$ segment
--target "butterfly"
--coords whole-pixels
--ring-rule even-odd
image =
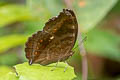
[[[68,59],[68,58],[74,54],[74,51],[73,53],[72,49],[74,46],[77,38],[78,30],[78,25],[76,17],[74,12],[72,11],[74,10],[67,9],[63,9],[63,11],[59,13],[59,15],[48,20],[48,22],[46,22],[44,27],[42,31],[39,31],[35,33],[30,37],[29,36],[28,40],[25,45],[26,58],[30,61],[29,62],[30,65],[34,63],[38,63],[42,65],[49,65],[47,64],[54,63],[60,61],[64,61]]]

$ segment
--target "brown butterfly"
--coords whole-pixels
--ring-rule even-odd
[[[61,11],[60,14],[56,17],[54,17],[48,21],[45,25],[45,26],[42,31],[38,31],[38,32],[32,35],[32,37],[29,37],[27,43],[26,41],[26,46],[25,50],[27,59],[29,60],[29,64],[31,65],[33,63],[40,63],[41,65],[45,65],[56,62],[60,61],[64,61],[69,58],[69,57],[73,55],[72,48],[74,47],[77,37],[78,29],[78,25],[76,17],[73,11],[69,9],[63,9],[62,13]]]

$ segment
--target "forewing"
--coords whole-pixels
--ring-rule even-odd
[[[50,20],[46,23],[44,28],[43,29],[44,32],[49,32],[47,33],[60,37],[62,37],[60,36],[64,37],[64,35],[68,34],[67,37],[70,33],[70,37],[71,35],[75,35],[74,36],[73,42],[74,40],[73,44],[72,48],[73,47],[77,38],[78,29],[78,25],[76,17],[73,11],[69,9],[63,9],[63,12],[59,12],[61,13],[57,16],[52,18],[53,19],[48,19]]]

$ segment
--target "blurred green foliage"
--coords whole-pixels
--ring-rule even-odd
[[[12,34],[14,35],[3,36],[5,37],[0,37],[0,43],[2,46],[0,48],[0,53],[1,53],[11,48],[15,47],[19,45],[24,45],[25,42],[27,38],[28,37],[23,35],[17,34]]]
[[[4,27],[6,25],[13,23],[13,22],[22,21],[29,19],[30,19],[31,15],[30,17],[30,12],[27,10],[29,9],[25,9],[27,8],[21,5],[14,5],[10,4],[12,5],[5,5],[0,7],[0,27]]]
[[[67,1],[66,4],[64,0],[25,0],[25,3],[23,0],[23,4],[8,3],[8,1],[0,1],[0,65],[8,65],[12,66],[18,63],[22,63],[19,61],[18,62],[18,57],[22,57],[20,59],[23,61],[25,61],[24,57],[20,55],[24,55],[24,45],[29,35],[39,30],[42,30],[46,21],[53,16],[56,16],[62,9],[67,7]],[[118,4],[120,4],[120,1],[116,0],[73,0],[73,2],[69,2],[72,4],[70,4],[75,12],[77,17],[80,29],[80,30],[84,35],[86,32],[87,36],[87,41],[85,41],[85,45],[87,52],[92,53],[95,55],[104,57],[112,60],[119,61],[120,61],[120,35],[116,34],[115,32],[108,29],[109,30],[104,30],[100,28],[100,25],[96,25],[102,20],[103,20],[110,10],[115,7],[116,8],[112,11],[117,10],[118,12],[120,7]],[[12,75],[14,76],[9,78],[15,78],[15,74],[11,73],[7,74],[5,75],[7,76]],[[15,49],[14,53],[10,50]],[[18,47],[22,47],[19,51]],[[5,69],[8,70],[9,73],[9,69]],[[74,59],[76,58],[75,56]]]
[[[108,58],[111,58],[109,59],[120,61],[120,48],[118,47],[120,42],[120,38],[119,35],[115,34],[116,33],[112,33],[109,31],[102,30],[96,29],[94,29],[89,32],[88,33],[88,40],[86,42],[86,49],[91,52],[92,52],[97,55]]]
[[[96,25],[96,23],[97,25],[99,21],[103,19],[112,7],[116,4],[118,0],[91,0],[93,1],[89,0],[84,0],[86,1],[82,0],[84,1],[80,0],[76,0],[75,2],[74,0],[73,7],[75,8],[77,15],[77,17],[81,31],[84,32],[88,32],[93,29]]]

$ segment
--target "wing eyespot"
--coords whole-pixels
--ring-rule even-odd
[[[40,43],[44,42],[42,41],[44,40],[40,40]]]

